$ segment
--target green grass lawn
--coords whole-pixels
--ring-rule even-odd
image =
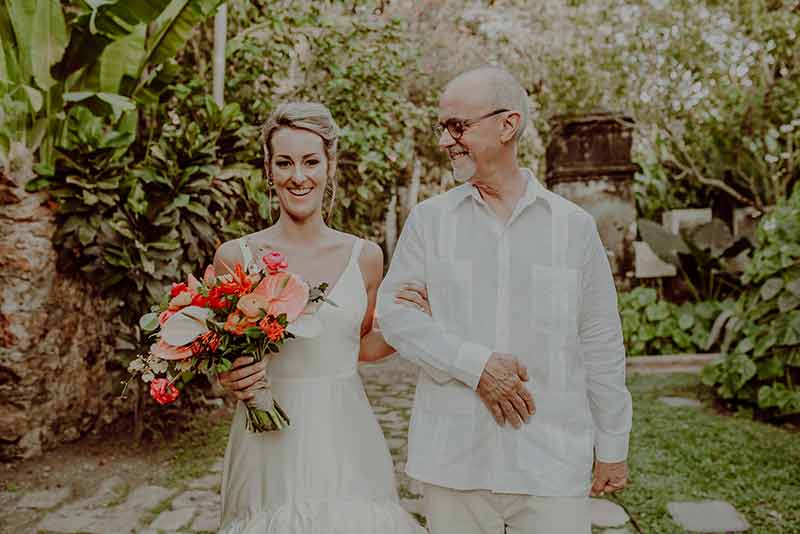
[[[671,501],[726,500],[745,516],[752,527],[751,533],[800,533],[800,434],[744,418],[718,415],[710,408],[709,391],[699,383],[699,377],[694,375],[648,376],[636,374],[629,379],[629,388],[634,398],[634,416],[629,459],[631,482],[627,490],[616,499],[630,514],[641,532],[648,534],[684,533],[667,512],[667,503]],[[664,395],[695,397],[704,400],[704,408],[672,408],[657,400]]]

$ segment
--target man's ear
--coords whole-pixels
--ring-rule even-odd
[[[503,121],[500,140],[504,144],[513,139],[521,125],[522,118],[520,112],[512,111],[507,114]]]

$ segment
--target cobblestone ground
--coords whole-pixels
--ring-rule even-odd
[[[22,492],[12,491],[0,492],[0,531],[4,534],[41,534],[64,533],[118,534],[129,533],[151,534],[188,533],[212,533],[217,531],[220,505],[220,485],[222,462],[220,457],[205,475],[173,488],[147,484],[132,487],[131,482],[120,476],[106,478],[89,497],[74,498],[72,489],[68,484],[51,490]],[[419,512],[419,491],[403,472],[407,452],[406,435],[413,396],[416,373],[413,367],[396,358],[378,365],[364,366],[362,372],[366,389],[382,427],[393,456],[403,505],[412,513]]]
[[[218,527],[222,462],[219,457],[206,473],[198,478],[183,482],[174,487],[132,483],[121,476],[111,476],[98,485],[93,495],[75,498],[69,483],[51,490],[20,492],[0,492],[0,532],[4,534],[51,534],[58,533],[125,534],[214,533]],[[393,459],[401,504],[424,524],[421,507],[421,489],[418,482],[408,478],[404,471],[407,454],[407,433],[416,380],[416,368],[399,358],[393,358],[380,364],[362,366],[360,370],[368,396],[382,428]],[[623,510],[609,501],[593,499],[593,532],[605,534],[623,534],[632,532],[625,528],[628,518]]]

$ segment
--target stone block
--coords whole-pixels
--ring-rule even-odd
[[[196,513],[196,508],[182,508],[177,510],[171,510],[162,512],[150,525],[150,528],[158,530],[170,530],[174,531],[182,529],[190,523]]]
[[[665,211],[662,215],[662,225],[668,230],[674,234],[678,235],[683,230],[690,230],[712,221],[712,212],[710,208],[701,208],[699,209],[684,209]]]
[[[743,532],[750,528],[748,523],[731,504],[724,501],[701,501],[699,502],[672,502],[667,505],[668,510],[673,519],[685,529],[691,532],[718,533]]]
[[[629,517],[622,507],[608,500],[599,498],[589,498],[589,512],[591,520],[591,524],[600,527],[618,527],[624,525],[629,521]]]
[[[17,505],[19,508],[48,509],[52,508],[60,504],[71,495],[71,486],[65,486],[67,487],[29,493],[22,497]]]
[[[637,241],[633,243],[635,255],[635,277],[640,278],[668,277],[677,275],[677,270],[675,266],[662,260],[654,253],[649,245],[643,241]]]

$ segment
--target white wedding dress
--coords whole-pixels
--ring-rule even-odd
[[[358,260],[363,241],[356,238],[347,267],[327,294],[337,307],[324,303],[316,313],[324,325],[324,331],[318,338],[288,340],[271,360],[268,369],[274,396],[290,418],[290,426],[280,432],[252,433],[245,428],[246,407],[239,401],[233,421],[225,455],[222,488],[221,534],[418,534],[426,532],[399,504],[390,454],[357,372],[361,322],[367,305],[367,297]],[[252,254],[241,240],[246,263],[252,262]]]

